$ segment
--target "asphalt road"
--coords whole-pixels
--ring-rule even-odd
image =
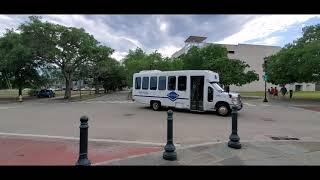
[[[166,110],[156,112],[142,105],[133,103],[126,100],[128,94],[124,93],[118,93],[83,102],[63,103],[57,103],[40,101],[22,103],[4,104],[0,104],[0,133],[9,133],[43,135],[56,136],[75,137],[79,137],[79,120],[81,115],[86,115],[90,118],[89,123],[89,138],[118,140],[123,141],[139,141],[157,143],[165,143],[166,139]],[[301,108],[296,108],[294,103],[288,104],[289,103],[270,102],[265,104],[259,99],[244,100],[244,107],[239,113],[238,121],[240,141],[260,141],[271,140],[269,136],[287,136],[294,137],[304,140],[320,140],[320,112],[313,111]],[[186,145],[218,141],[227,141],[231,131],[231,117],[221,117],[213,113],[207,113],[201,114],[182,111],[174,111],[174,140],[176,144]]]

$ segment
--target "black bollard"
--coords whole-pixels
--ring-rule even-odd
[[[175,147],[173,143],[173,112],[172,110],[168,110],[167,115],[167,143],[164,148],[165,150],[165,152],[163,154],[163,159],[173,161],[177,159],[177,153],[175,151]]]
[[[232,108],[232,132],[229,138],[230,139],[228,143],[228,146],[235,149],[241,149],[240,138],[238,135],[237,130],[237,108],[238,107],[234,106]]]
[[[90,160],[88,158],[88,123],[88,117],[86,116],[82,116],[80,119],[81,123],[80,128],[80,133],[79,158],[76,164],[76,166],[90,166],[91,164]]]

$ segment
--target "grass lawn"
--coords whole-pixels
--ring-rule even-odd
[[[55,91],[55,93],[56,97],[63,96],[64,96],[65,91],[63,90],[61,91]],[[71,91],[71,96],[73,96],[80,95],[80,91]],[[90,91],[81,91],[81,95],[86,95],[90,94]],[[91,94],[94,94],[94,91],[91,91]]]
[[[299,99],[316,100],[320,100],[320,91],[312,91],[314,92],[306,91],[301,91],[297,92],[293,92],[293,99]],[[260,91],[256,92],[240,92],[241,96],[258,96],[262,97],[264,96],[264,92],[263,91]],[[289,98],[289,93],[287,93],[285,97],[288,98]],[[282,96],[280,92],[279,95],[280,96]]]
[[[100,94],[95,94],[94,90],[90,92],[89,90],[82,90],[81,93],[81,99],[80,96],[80,91],[71,91],[71,101],[80,101],[90,99],[101,96],[105,95],[104,93],[100,91]],[[7,102],[13,101],[17,101],[18,99],[18,90],[16,89],[9,89],[5,90],[0,90],[0,101],[9,101]],[[23,90],[23,98],[24,100],[29,99],[37,99],[37,97],[35,96],[29,96],[28,91],[29,90]],[[65,91],[63,90],[61,91],[55,91],[56,97],[58,97],[59,100],[63,100],[63,98]]]
[[[12,97],[18,97],[18,89],[7,89],[3,90],[0,90],[0,98],[3,97],[3,98]],[[55,91],[56,96],[63,96],[65,91]],[[22,93],[23,96],[29,96],[28,91],[29,90],[23,90]],[[71,91],[71,94],[74,95],[79,95],[80,93],[80,91]],[[81,94],[90,94],[90,91],[81,91]],[[94,91],[91,91],[91,93],[94,93]]]
[[[10,89],[12,90],[8,89],[3,89],[5,90],[0,90],[0,98],[11,98],[18,97],[18,89]],[[28,93],[28,91],[27,90],[23,90],[22,93],[23,96],[29,96]]]

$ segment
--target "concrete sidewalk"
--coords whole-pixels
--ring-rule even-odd
[[[162,159],[163,151],[141,156],[121,160],[111,161],[100,163],[102,165],[320,165],[320,142],[283,141],[271,141],[269,142],[246,142],[242,143],[242,149],[238,150],[232,149],[228,147],[226,142],[222,143],[217,143],[206,145],[200,145],[200,146],[177,149],[178,161],[166,161]]]

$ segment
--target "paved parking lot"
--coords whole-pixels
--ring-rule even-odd
[[[79,137],[79,119],[81,115],[86,115],[90,118],[89,123],[89,138],[119,141],[131,141],[154,144],[163,144],[166,140],[166,110],[156,112],[142,105],[133,103],[127,100],[127,95],[124,91],[119,93],[81,102],[65,103],[61,103],[31,102],[19,104],[4,104],[0,105],[0,112],[1,116],[0,127],[0,133],[4,134],[24,134],[44,136]],[[239,113],[239,135],[242,141],[266,141],[271,140],[269,136],[287,136],[299,138],[301,140],[316,140],[320,139],[320,127],[319,112],[297,107],[293,104],[282,103],[262,103],[260,99],[244,100],[244,108]],[[174,113],[174,141],[182,146],[186,145],[212,142],[227,141],[230,134],[231,124],[231,117],[219,117],[213,113],[202,113],[202,114],[176,110]]]

